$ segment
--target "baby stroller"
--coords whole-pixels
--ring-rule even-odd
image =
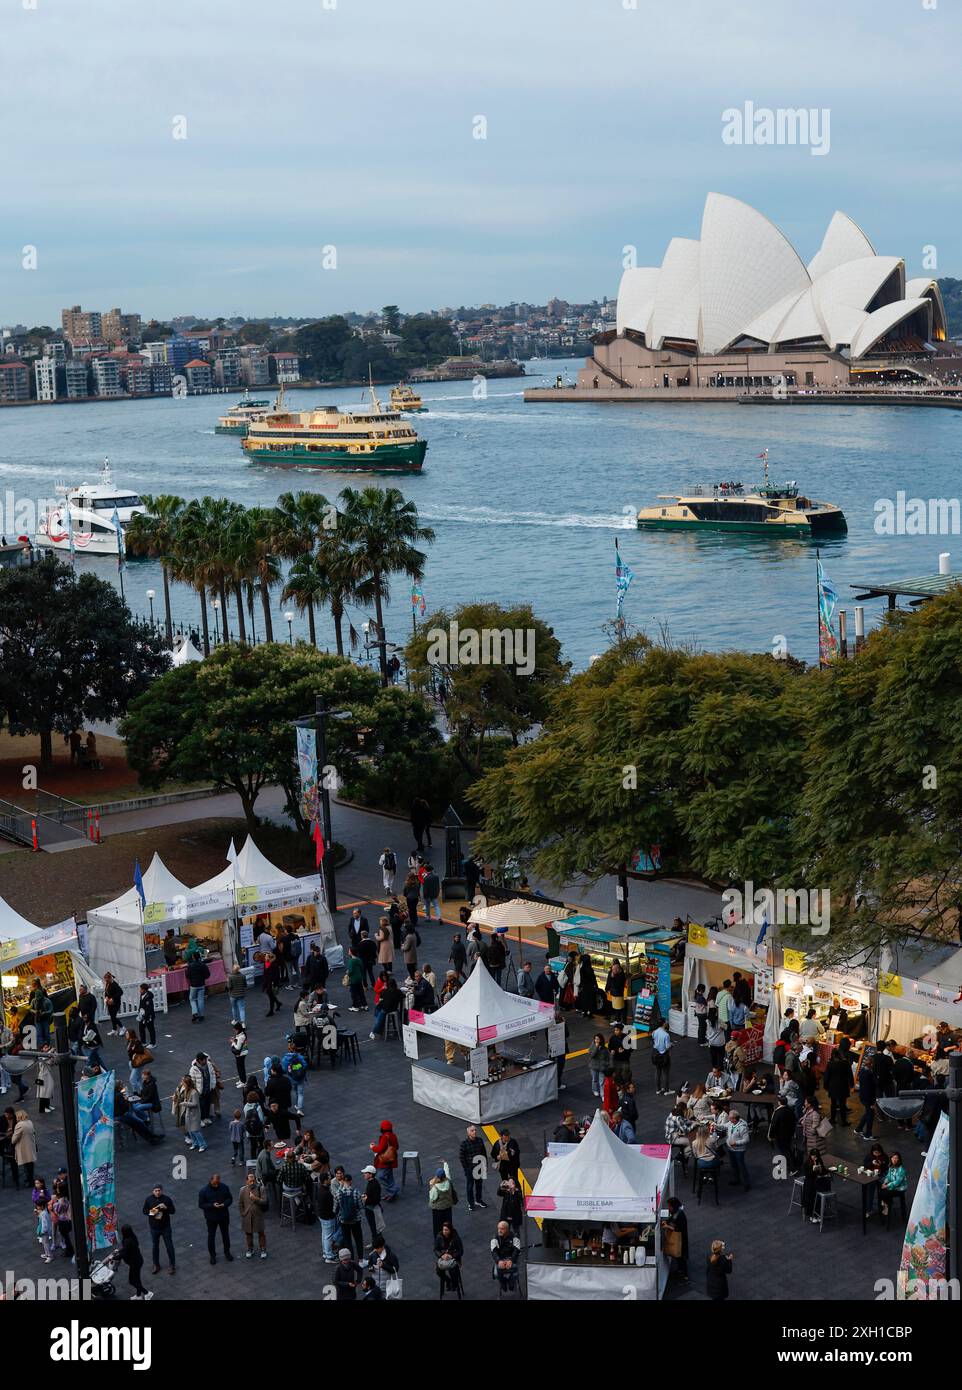
[[[98,1262],[91,1267],[89,1278],[91,1287],[91,1298],[96,1299],[107,1299],[115,1297],[115,1266],[113,1260],[109,1257]]]

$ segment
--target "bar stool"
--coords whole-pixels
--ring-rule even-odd
[[[830,1191],[820,1191],[815,1194],[816,1215],[821,1235],[825,1219],[838,1219],[837,1193]]]
[[[887,1230],[890,1227],[895,1197],[900,1201],[901,1219],[904,1224],[907,1220],[906,1199],[904,1191],[886,1193],[888,1205],[887,1214],[885,1220],[885,1226]]]
[[[297,1205],[301,1194],[298,1189],[282,1187],[280,1195],[279,1224],[283,1226],[285,1219],[289,1219],[292,1229],[296,1229],[296,1219]]]
[[[714,1193],[715,1205],[719,1206],[718,1185],[718,1178],[721,1168],[712,1170],[698,1169],[696,1164],[696,1183],[697,1203],[701,1204],[702,1195],[705,1185],[710,1183]]]
[[[385,1026],[383,1036],[386,1042],[391,1035],[392,1028],[395,1037],[399,1040],[401,1039],[401,1026],[400,1011],[396,1010],[387,1014],[385,1018]]]
[[[804,1186],[804,1180],[796,1177],[793,1181],[788,1212],[789,1215],[796,1204],[799,1208],[801,1214],[804,1218],[804,1210],[802,1202],[802,1194]]]
[[[349,1058],[355,1066],[361,1061],[361,1055],[356,1032],[351,1030],[349,1031],[338,1032],[338,1045],[337,1054],[339,1059],[344,1062]]]
[[[454,1294],[460,1302],[463,1298],[463,1287],[460,1266],[456,1266],[446,1276],[438,1272],[439,1284],[439,1300],[443,1301],[446,1293]],[[453,1289],[448,1287],[448,1277],[456,1284]]]
[[[419,1151],[404,1151],[402,1154],[402,1189],[406,1184],[407,1167],[410,1161],[414,1168],[419,1186],[423,1186],[423,1181],[419,1156]]]
[[[684,1146],[676,1144],[672,1146],[671,1154],[672,1162],[680,1162],[682,1167],[683,1175],[687,1177],[688,1169],[688,1160],[686,1150]]]

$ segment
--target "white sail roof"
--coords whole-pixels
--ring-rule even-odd
[[[4,899],[0,898],[0,942],[18,939],[39,932],[43,929],[24,918],[11,907]]]
[[[527,1211],[545,1217],[568,1217],[576,1213],[588,1219],[636,1220],[646,1217],[650,1220],[657,1213],[659,1197],[666,1183],[669,1151],[667,1145],[631,1146],[620,1141],[597,1111],[583,1141],[566,1154],[545,1159],[526,1203]],[[656,1153],[639,1152],[640,1147],[652,1148]]]
[[[826,230],[820,250],[809,263],[808,272],[814,280],[847,261],[876,254],[873,246],[862,230],[847,214],[836,210]]]
[[[156,852],[142,877],[145,904],[186,904],[190,893],[190,889],[170,872]],[[141,924],[143,920],[141,900],[137,888],[132,886],[117,898],[88,912],[89,920],[108,918],[121,922]]]
[[[517,1036],[547,1028],[554,1020],[554,1005],[507,993],[498,986],[484,965],[478,961],[467,981],[452,999],[433,1014],[411,1011],[410,1019],[420,1031],[473,1046],[508,1036]]]

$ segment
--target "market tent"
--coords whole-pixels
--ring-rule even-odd
[[[180,646],[172,654],[172,666],[179,667],[194,662],[204,661],[203,655],[193,644],[189,638],[184,638]]]
[[[408,1020],[420,1031],[472,1047],[510,1036],[516,1036],[547,1029],[554,1020],[554,1008],[552,1004],[524,998],[516,994],[509,994],[497,985],[485,966],[478,960],[467,981],[448,1003],[431,1015],[411,1009]]]
[[[620,1141],[597,1111],[582,1142],[562,1156],[545,1158],[531,1193],[526,1199],[526,1210],[532,1214],[550,1219],[576,1215],[587,1220],[597,1220],[634,1222],[657,1214],[660,1197],[667,1184],[669,1160],[669,1145],[630,1146]]]
[[[144,926],[147,919],[161,931],[167,923],[180,925],[185,919],[190,890],[171,873],[156,853],[142,878],[144,897],[143,902],[136,886],[132,886],[117,898],[106,904],[88,911],[88,954],[91,966],[100,976],[109,971],[122,983],[142,980],[147,972],[144,938]]]
[[[47,928],[42,928],[22,917],[4,899],[0,898],[0,965],[9,970],[26,961],[54,952],[76,950],[78,946],[76,924],[73,917]]]
[[[228,910],[233,913],[235,903],[238,915],[245,916],[311,903],[315,906],[318,930],[324,943],[333,943],[335,938],[332,917],[326,905],[323,881],[320,875],[295,876],[270,863],[249,835],[245,844],[223,871],[193,889],[187,902],[192,912],[195,903],[223,897],[230,905]],[[208,916],[212,918],[218,914],[209,911]]]
[[[567,907],[559,907],[546,903],[541,904],[524,899],[513,899],[507,902],[473,910],[469,919],[470,923],[488,927],[493,931],[499,929],[535,928],[572,915]]]
[[[915,948],[902,948],[896,958],[886,958],[879,979],[880,1034],[907,1045],[942,1020],[955,1029],[962,1028],[962,1003],[958,1000],[962,991],[962,949],[953,944],[922,942]]]

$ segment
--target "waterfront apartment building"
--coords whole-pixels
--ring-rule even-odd
[[[166,341],[166,361],[173,369],[175,373],[182,373],[188,361],[196,356],[196,351],[186,337],[179,335],[174,335]]]
[[[277,382],[283,384],[300,381],[299,359],[296,353],[279,352],[271,354]]]
[[[123,393],[120,371],[120,365],[116,358],[107,356],[94,359],[92,366],[95,395],[102,397],[120,397]]]
[[[58,365],[62,367],[65,363],[67,359],[66,343],[61,339],[53,339],[45,340],[43,350],[44,356],[51,359]]]
[[[43,357],[37,359],[34,364],[34,368],[37,400],[43,402],[55,401],[58,395],[57,384],[57,361],[51,357]]]
[[[154,363],[150,368],[151,382],[151,389],[154,394],[163,393],[171,393],[173,389],[173,371],[168,363]]]
[[[125,314],[118,308],[113,308],[102,314],[102,337],[110,344],[139,343],[141,336],[141,315],[136,313]]]
[[[198,358],[185,363],[183,374],[187,381],[188,392],[206,391],[210,389],[212,384],[210,364]]]
[[[89,396],[88,374],[88,366],[85,360],[75,358],[67,361],[64,367],[66,393],[67,399],[83,399]]]
[[[30,381],[29,370],[26,364],[18,360],[13,360],[0,362],[0,404],[9,404],[30,401]]]
[[[163,364],[167,362],[167,340],[158,340],[146,343],[141,346],[140,353],[153,365]]]
[[[122,384],[127,394],[132,395],[149,395],[152,391],[152,370],[150,364],[139,355],[131,354],[119,361]]]
[[[62,310],[62,326],[65,337],[71,342],[95,341],[102,339],[102,313],[95,311],[83,311],[80,305],[76,305],[71,308]]]
[[[240,357],[237,349],[221,349],[216,355],[213,367],[215,383],[219,386],[230,389],[237,389],[241,386]]]
[[[240,375],[242,384],[249,387],[261,387],[270,385],[270,361],[268,353],[260,348],[251,348],[240,349]]]

